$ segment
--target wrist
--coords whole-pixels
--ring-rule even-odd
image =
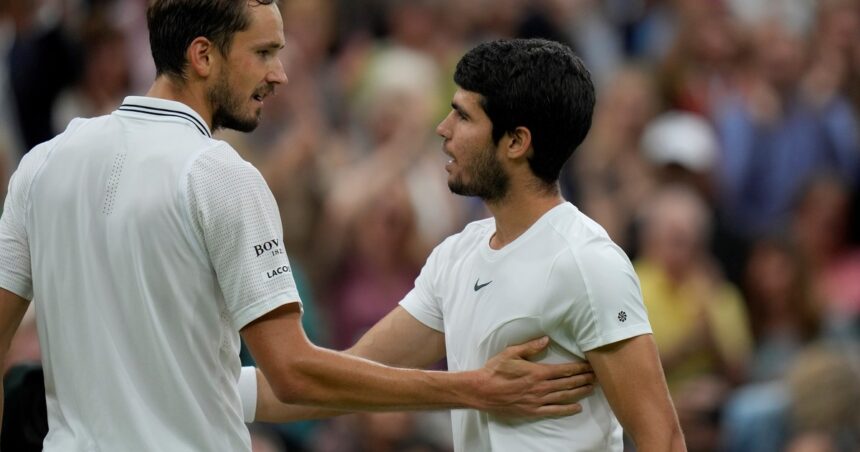
[[[454,392],[453,397],[456,404],[464,408],[479,410],[485,410],[487,407],[486,402],[487,398],[482,396],[485,386],[482,382],[482,370],[473,370],[471,371],[452,372],[448,373],[456,380],[449,386]]]

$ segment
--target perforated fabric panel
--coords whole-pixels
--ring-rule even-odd
[[[212,263],[225,299],[231,322],[237,330],[256,318],[285,303],[300,301],[283,243],[282,226],[275,200],[261,175],[253,166],[241,159],[235,151],[225,144],[203,152],[194,162],[189,170],[187,193],[193,227]]]
[[[102,213],[108,215],[112,213],[114,208],[114,204],[116,200],[118,185],[121,179],[122,172],[125,164],[126,157],[126,153],[118,153],[114,159],[111,170],[111,174],[106,188],[104,204],[103,203]]]

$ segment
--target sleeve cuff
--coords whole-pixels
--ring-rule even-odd
[[[303,311],[302,303],[296,290],[290,290],[278,294],[270,298],[261,300],[246,306],[234,314],[234,325],[237,331],[241,331],[247,324],[275,309],[283,305],[294,303],[299,303],[300,307]]]
[[[622,329],[616,329],[594,340],[584,344],[583,343],[581,348],[583,352],[588,351],[607,345],[634,337],[646,334],[652,334],[652,330],[649,324],[646,322],[627,327]]]
[[[443,320],[432,314],[427,312],[423,307],[420,301],[409,294],[398,304],[402,307],[411,315],[420,322],[437,331],[444,333],[444,324]]]
[[[12,276],[0,274],[0,287],[13,293],[31,302],[33,298],[33,293],[31,285]]]
[[[245,423],[252,423],[255,419],[257,400],[257,388],[256,367],[242,367],[238,384],[238,389],[242,405],[243,416]]]

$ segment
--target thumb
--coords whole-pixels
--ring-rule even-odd
[[[530,341],[515,347],[513,351],[517,357],[526,358],[536,355],[545,349],[549,343],[549,338],[546,336]]]

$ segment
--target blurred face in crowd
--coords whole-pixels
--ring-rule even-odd
[[[831,179],[821,178],[814,181],[806,190],[795,209],[792,227],[795,236],[809,259],[818,264],[838,253],[847,241],[850,205],[850,192],[841,183]]]
[[[437,133],[443,137],[443,150],[451,159],[445,167],[448,174],[448,186],[452,192],[465,196],[477,196],[486,201],[498,201],[506,196],[509,185],[509,178],[497,156],[497,145],[492,142],[492,123],[480,104],[480,94],[459,88],[453,97],[451,113],[437,126]]]
[[[668,189],[657,194],[648,214],[647,222],[643,231],[645,233],[644,244],[647,253],[664,267],[671,276],[677,277],[689,271],[700,257],[706,242],[708,223],[706,208],[698,198],[688,189]]]
[[[255,129],[259,122],[265,97],[274,93],[275,86],[287,81],[282,63],[277,54],[285,43],[282,20],[277,6],[273,3],[269,5],[259,5],[249,6],[250,26],[245,30],[235,33],[229,50],[224,56],[213,83],[208,92],[208,99],[212,106],[214,129],[227,128],[245,132],[249,132]]]
[[[802,75],[806,53],[806,44],[796,32],[792,32],[784,25],[776,21],[771,21],[764,24],[755,31],[755,44],[758,67],[765,78],[778,90],[789,89],[799,80]]]
[[[759,299],[774,309],[781,310],[785,308],[785,302],[790,297],[794,279],[798,277],[795,270],[792,258],[787,252],[774,245],[766,243],[756,244],[753,249],[746,268],[746,278],[748,289],[757,295]]]

